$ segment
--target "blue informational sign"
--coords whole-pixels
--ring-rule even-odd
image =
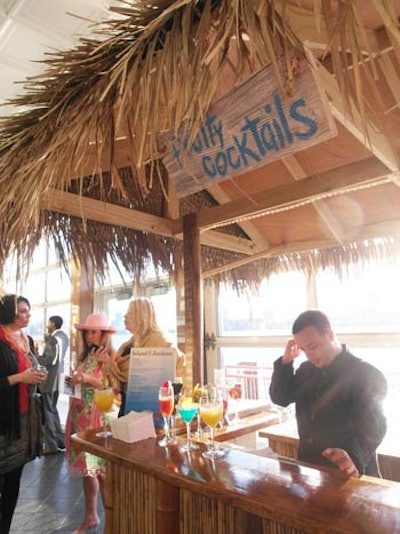
[[[167,380],[173,381],[175,374],[177,352],[175,348],[136,348],[131,349],[128,382],[124,416],[133,410],[137,412],[150,411],[153,413],[154,423],[157,428],[163,426],[163,420],[159,410],[158,397],[159,387]]]

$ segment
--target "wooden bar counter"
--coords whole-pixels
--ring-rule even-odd
[[[268,439],[269,446],[277,455],[296,459],[299,439],[296,421],[291,420],[283,423],[270,425],[259,431],[259,436]],[[399,437],[397,433],[393,435],[387,435],[382,443],[377,450],[379,466],[383,478],[394,481],[400,481],[400,460]]]
[[[130,444],[111,438],[98,438],[91,429],[73,436],[74,445],[107,459],[106,522],[105,534],[333,534],[337,533],[366,534],[392,534],[400,532],[400,484],[364,477],[360,479],[346,478],[338,472],[327,470],[318,470],[292,460],[267,457],[227,447],[225,456],[212,462],[200,456],[206,445],[199,443],[200,449],[189,454],[181,453],[176,444],[165,448],[158,446],[156,438]]]

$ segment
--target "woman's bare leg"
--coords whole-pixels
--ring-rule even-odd
[[[92,477],[88,476],[83,478],[83,483],[85,498],[85,516],[83,521],[79,528],[72,534],[85,534],[87,530],[98,525],[101,522],[97,513],[97,499],[99,487],[99,483],[97,477]]]

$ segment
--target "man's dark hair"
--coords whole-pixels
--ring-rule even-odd
[[[297,318],[293,324],[292,329],[292,334],[296,334],[302,330],[310,326],[314,326],[321,335],[331,328],[330,322],[327,316],[323,313],[317,310],[309,310],[300,314]]]
[[[52,316],[50,317],[49,317],[48,321],[53,323],[55,325],[56,329],[60,329],[62,327],[63,323],[63,319],[59,316]]]
[[[28,305],[29,309],[31,308],[29,300],[24,297],[13,294],[9,294],[0,298],[0,324],[7,325],[12,323],[15,319],[17,315],[18,311],[18,303],[24,302]]]

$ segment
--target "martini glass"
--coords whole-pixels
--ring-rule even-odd
[[[192,399],[192,394],[184,393],[180,398],[177,408],[178,413],[186,424],[187,438],[186,444],[179,448],[181,452],[189,452],[197,449],[200,447],[196,444],[192,443],[191,436],[191,423],[198,411],[198,403],[194,403]]]

